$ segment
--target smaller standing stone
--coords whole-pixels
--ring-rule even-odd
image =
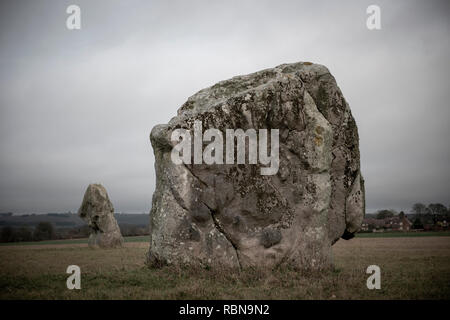
[[[87,189],[84,196],[83,201],[79,209],[78,214],[87,223],[90,228],[91,232],[89,239],[89,246],[98,246],[102,248],[113,248],[122,246],[123,240],[120,230],[114,215],[114,208],[108,196],[106,189],[100,184],[90,184]]]

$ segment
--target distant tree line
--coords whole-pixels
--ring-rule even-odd
[[[9,242],[30,241],[34,241],[51,240],[56,238],[55,230],[52,224],[48,222],[41,222],[33,229],[29,227],[16,227],[18,228],[7,226],[2,228],[0,235],[0,242]]]
[[[90,231],[87,225],[71,228],[62,228],[56,229],[51,222],[39,222],[35,228],[27,227],[29,226],[19,227],[4,226],[0,231],[0,242],[13,242],[34,241],[38,241],[62,239],[68,239],[85,238],[89,237]],[[148,226],[125,224],[119,224],[120,229],[123,236],[135,236],[148,235],[149,231]]]
[[[432,203],[428,205],[428,206],[422,203],[415,203],[412,208],[412,213],[419,215],[432,215],[443,216],[450,215],[450,208],[445,207],[442,203]],[[404,214],[403,211],[399,213],[392,209],[385,209],[379,210],[376,214],[376,219],[383,219],[393,217],[399,214]]]
[[[435,215],[433,214],[440,215],[445,215],[450,214],[450,207],[446,208],[443,204],[439,203],[432,203],[427,206],[425,204],[421,203],[415,203],[412,208],[412,212],[416,214],[430,214]]]
[[[382,209],[384,210],[379,210],[376,215],[376,219],[384,219],[388,218],[393,217],[398,214],[397,213],[395,210],[391,209]]]
[[[443,227],[448,228],[450,220],[450,207],[446,208],[443,204],[439,203],[433,203],[426,205],[422,203],[414,203],[412,210],[414,214],[415,212],[415,217],[413,223],[413,229],[431,229],[433,225],[436,228],[441,228]]]
[[[412,222],[412,229],[438,229],[443,227],[448,228],[450,221],[450,207],[446,207],[440,203],[431,203],[427,205],[420,203],[415,203],[412,207],[412,213],[414,214]],[[376,219],[383,219],[390,218],[396,216],[403,218],[406,215],[402,212],[398,213],[392,209],[385,209],[379,210],[376,214]]]

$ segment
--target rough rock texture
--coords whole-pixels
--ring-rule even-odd
[[[241,268],[250,266],[267,267],[286,264],[303,269],[321,269],[332,265],[331,246],[340,238],[349,239],[359,228],[365,212],[364,182],[360,172],[359,138],[356,125],[349,108],[335,80],[326,67],[306,62],[280,65],[280,66],[220,82],[193,95],[182,106],[168,124],[154,126],[150,136],[155,156],[156,184],[150,216],[151,243],[148,258],[150,265],[177,264],[221,265]],[[209,128],[226,129],[280,129],[280,166],[277,175],[261,176],[259,164],[231,165],[175,165],[171,160],[171,132],[177,128],[193,129],[195,119],[203,122],[203,131]]]
[[[81,207],[79,208],[78,215],[84,220],[85,220],[90,228],[91,232],[89,239],[89,246],[98,246],[102,248],[112,248],[122,246],[123,241],[118,224],[114,216],[114,209],[106,190],[101,184],[90,184],[85,193]]]

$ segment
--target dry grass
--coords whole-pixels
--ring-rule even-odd
[[[0,299],[448,299],[450,295],[450,237],[427,237],[425,238],[356,238],[349,241],[340,241],[333,247],[336,269],[320,273],[302,273],[287,269],[280,269],[271,271],[257,270],[246,270],[239,273],[233,273],[222,270],[193,269],[169,267],[149,270],[144,264],[148,243],[126,243],[125,248],[113,250],[95,250],[79,244],[59,245],[10,246],[0,247]],[[82,290],[66,290],[66,267],[72,264],[80,266],[82,273]],[[380,265],[382,273],[382,290],[368,290],[366,286],[367,275],[364,270],[371,264]]]

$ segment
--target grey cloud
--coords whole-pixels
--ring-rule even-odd
[[[382,9],[382,31],[368,31],[365,25],[366,7],[374,1],[222,1],[77,1],[82,11],[82,30],[69,32],[65,27],[65,9],[72,1],[40,1],[2,1],[0,11],[0,151],[0,211],[37,212],[76,210],[81,202],[84,189],[90,182],[102,182],[107,188],[118,212],[149,212],[154,185],[153,153],[148,138],[151,128],[158,123],[167,122],[186,98],[202,88],[238,74],[248,73],[287,62],[310,61],[326,65],[334,75],[350,105],[359,127],[363,173],[366,179],[368,212],[381,208],[409,209],[415,201],[450,203],[448,195],[450,184],[448,129],[449,109],[449,5],[444,1],[376,1]]]

